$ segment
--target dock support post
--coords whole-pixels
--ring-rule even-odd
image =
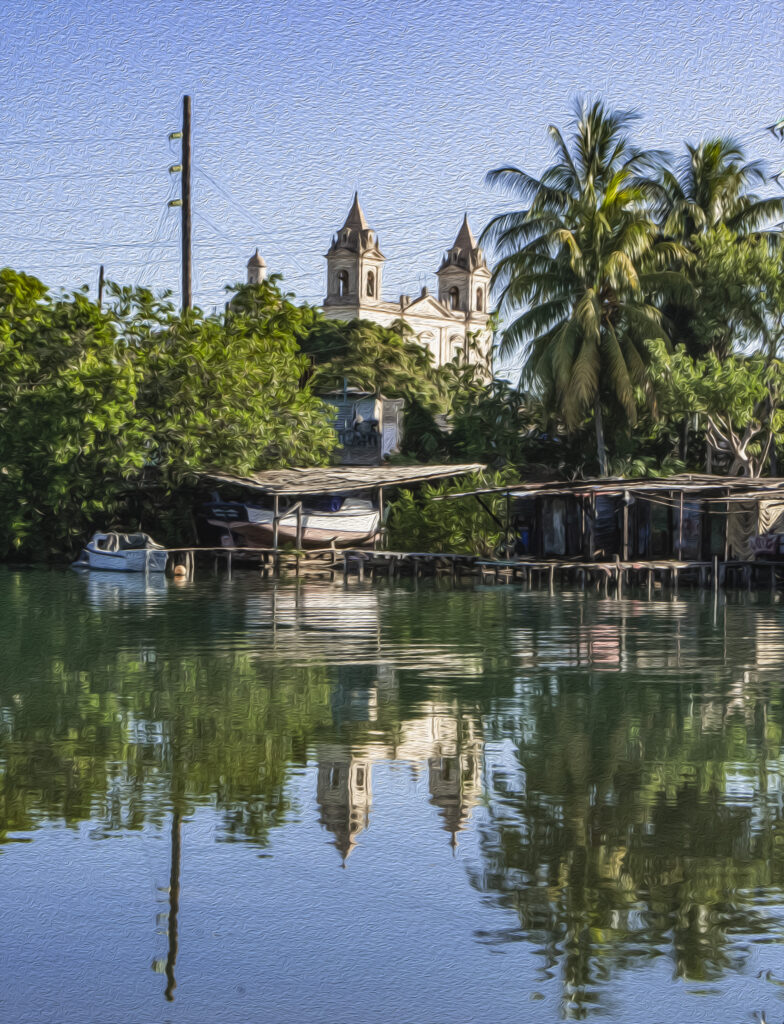
[[[555,565],[551,564],[549,568],[549,592],[550,596],[554,596],[554,585]]]
[[[719,584],[719,562],[718,555],[714,555],[713,558],[712,585],[714,593],[718,592]]]
[[[654,570],[650,567],[647,572],[647,592],[648,600],[652,600]]]

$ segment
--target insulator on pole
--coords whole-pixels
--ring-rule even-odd
[[[170,207],[178,207],[182,206],[182,199],[169,200],[168,205]]]
[[[171,140],[181,139],[183,134],[182,131],[176,131],[170,133],[168,137],[170,141]]]
[[[169,173],[177,173],[182,172],[182,164],[175,164],[169,167]]]

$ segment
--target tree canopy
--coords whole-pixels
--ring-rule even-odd
[[[73,552],[94,529],[115,526],[167,529],[181,520],[193,472],[215,466],[246,472],[271,466],[324,464],[336,444],[330,412],[302,381],[308,365],[296,342],[312,314],[290,302],[273,283],[255,290],[252,310],[232,309],[225,315],[205,316],[198,308],[181,316],[167,296],[157,297],[147,290],[111,287],[109,307],[102,311],[82,292],[54,296],[39,280],[7,269],[0,272],[0,408],[4,420],[0,438],[0,556],[44,557]]]

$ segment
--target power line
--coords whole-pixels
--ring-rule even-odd
[[[98,172],[94,171],[84,172],[68,172],[53,174],[17,177],[0,177],[0,181],[4,184],[24,184],[31,186],[38,182],[47,181],[78,180],[84,180],[102,178],[136,177],[161,172],[161,167],[157,166],[153,168],[145,168],[132,171],[118,171],[110,169]]]

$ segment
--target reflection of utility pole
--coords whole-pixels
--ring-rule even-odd
[[[175,968],[178,949],[178,919],[180,888],[181,842],[182,811],[178,801],[174,806],[172,814],[171,845],[171,859],[169,893],[168,942],[168,947],[165,970],[167,981],[165,996],[168,1001],[174,1001],[174,991],[176,987]]]
[[[178,918],[180,902],[180,884],[182,849],[182,825],[185,803],[185,775],[182,755],[181,734],[181,724],[176,717],[176,703],[173,702],[170,745],[171,757],[171,804],[172,812],[169,891],[169,905],[167,925],[167,953],[165,961],[157,959],[152,963],[153,970],[166,975],[165,999],[170,1002],[174,1001],[174,990],[176,986],[175,969],[178,951]]]

